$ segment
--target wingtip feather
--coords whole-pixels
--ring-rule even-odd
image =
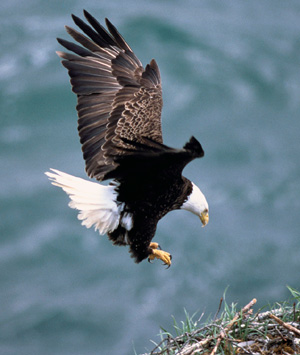
[[[194,136],[192,136],[189,141],[184,145],[183,149],[190,151],[198,157],[203,157],[204,155],[204,151],[201,144],[200,143]]]

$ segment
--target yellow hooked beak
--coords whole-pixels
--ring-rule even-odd
[[[200,217],[200,219],[202,223],[202,227],[204,227],[209,221],[209,215],[208,210],[203,210],[205,211],[201,212]]]

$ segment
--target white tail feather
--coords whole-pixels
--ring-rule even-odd
[[[103,235],[114,230],[119,226],[120,214],[123,209],[123,205],[116,202],[117,194],[115,190],[115,186],[106,186],[79,178],[54,169],[49,169],[53,172],[47,172],[45,173],[52,182],[53,185],[61,187],[69,196],[71,200],[69,204],[71,208],[79,210],[78,219],[82,220],[82,224],[88,228],[94,226],[95,230],[99,230],[99,233]]]

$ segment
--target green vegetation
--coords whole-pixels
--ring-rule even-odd
[[[226,290],[220,302],[219,309],[214,317],[211,317],[202,323],[203,314],[195,321],[196,314],[191,316],[185,311],[186,320],[179,323],[173,318],[173,329],[172,333],[162,328],[160,333],[161,341],[158,343],[153,342],[156,347],[149,353],[143,355],[201,355],[238,354],[242,355],[251,354],[261,354],[265,355],[274,354],[300,354],[300,292],[290,287],[288,287],[292,297],[289,301],[266,307],[253,315],[252,307],[256,302],[255,298],[247,305],[240,310],[235,303],[228,305],[225,298]]]

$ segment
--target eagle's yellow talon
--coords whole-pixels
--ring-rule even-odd
[[[149,255],[148,260],[150,262],[156,258],[162,260],[164,264],[168,266],[167,268],[169,268],[171,265],[171,261],[172,257],[169,253],[162,250],[159,250],[152,247],[151,244],[154,244],[152,243],[151,242],[150,247],[152,250],[152,254]],[[155,244],[157,244],[156,242]]]

